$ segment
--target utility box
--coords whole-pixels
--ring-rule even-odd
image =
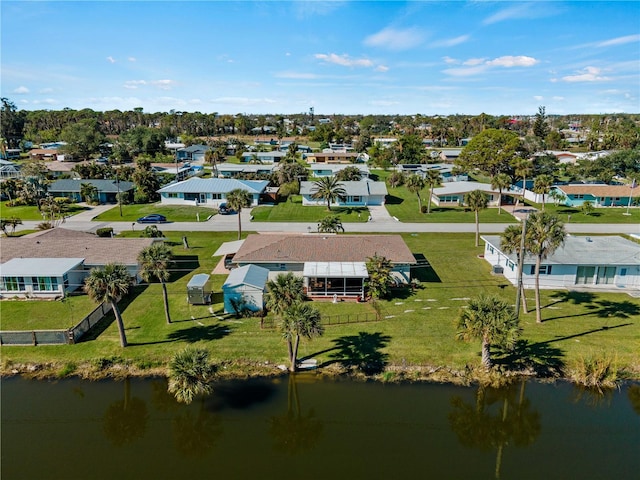
[[[187,286],[187,299],[189,304],[196,305],[201,305],[210,304],[212,292],[209,280],[211,275],[205,274],[197,274],[192,277]]]

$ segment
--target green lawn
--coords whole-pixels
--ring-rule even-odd
[[[629,209],[629,215],[626,215],[627,207],[613,207],[595,208],[590,215],[586,215],[578,208],[559,205],[545,204],[545,211],[557,214],[565,223],[579,223],[583,224],[587,223],[602,224],[640,224],[640,207],[633,207]],[[532,204],[530,205],[541,210],[542,204]]]
[[[0,206],[0,217],[6,219],[6,218],[17,217],[24,221],[34,220],[44,221],[43,216],[36,206],[18,206],[10,207],[3,203]],[[74,215],[88,209],[88,208],[75,204],[70,204],[66,215]]]
[[[177,222],[196,221],[198,213],[200,216],[200,221],[205,221],[208,216],[216,214],[218,212],[211,208],[180,205],[142,204],[135,204],[131,205],[122,205],[122,217],[117,205],[110,209],[95,217],[94,220],[106,222],[115,221],[134,221],[143,216],[154,213],[163,215],[171,222]]]
[[[176,266],[168,286],[173,324],[167,325],[164,319],[160,284],[135,287],[135,293],[120,301],[130,347],[120,349],[116,324],[112,321],[87,341],[70,346],[2,347],[3,362],[82,362],[86,360],[116,356],[144,364],[165,364],[175,352],[190,344],[208,348],[215,362],[234,360],[256,363],[286,363],[286,346],[277,330],[260,330],[258,319],[235,319],[224,316],[221,295],[214,295],[213,316],[207,306],[191,306],[186,301],[186,284],[194,273],[210,273],[220,258],[211,256],[222,242],[236,239],[234,233],[186,232],[191,249],[185,251],[181,242],[182,232],[167,232],[176,256]],[[480,342],[466,343],[455,340],[455,319],[468,299],[484,292],[497,294],[511,301],[515,298],[515,290],[503,277],[491,275],[489,263],[477,257],[483,250],[475,247],[473,234],[420,233],[403,235],[407,243],[417,257],[424,256],[432,266],[416,269],[413,275],[421,281],[421,288],[414,291],[402,290],[393,298],[382,302],[383,320],[378,322],[356,323],[327,326],[324,337],[300,345],[300,357],[312,356],[320,362],[329,360],[338,339],[359,335],[375,339],[393,365],[446,365],[461,369],[467,364],[479,365]],[[538,358],[571,364],[581,356],[615,354],[618,366],[632,370],[640,377],[640,303],[626,294],[585,294],[562,291],[542,291],[542,299],[544,324],[535,324],[535,311],[523,316],[523,338],[530,342],[530,353]],[[30,302],[4,301],[0,303],[4,329],[33,316],[32,327],[40,321],[51,328],[50,318],[59,318],[61,327],[71,323],[64,319],[65,311],[91,310],[91,303],[70,305],[60,302]],[[342,315],[373,311],[370,304],[315,302],[323,315]],[[214,291],[219,293],[226,276],[212,275]],[[533,305],[534,291],[527,291],[527,299],[531,309]],[[40,311],[26,313],[25,305]],[[128,237],[138,232],[127,232]]]
[[[332,207],[331,212],[328,212],[326,206],[302,206],[302,197],[298,195],[293,195],[289,201],[279,203],[273,206],[260,206],[252,208],[253,221],[258,222],[306,222],[315,223],[320,222],[326,215],[337,215],[343,223],[366,222],[369,215],[367,207]]]

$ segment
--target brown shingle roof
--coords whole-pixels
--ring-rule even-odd
[[[146,238],[133,239],[125,238],[102,238],[89,233],[73,231],[58,227],[34,235],[19,237],[0,237],[0,263],[4,263],[14,258],[85,258],[85,264],[92,265],[102,265],[113,262],[118,262],[127,265],[137,265],[137,256],[142,249],[151,245],[158,239]]]
[[[561,190],[566,194],[589,194],[598,197],[629,197],[630,193],[632,197],[640,197],[640,188],[637,187],[632,190],[629,185],[561,185],[556,187]]]
[[[234,257],[234,262],[248,263],[289,262],[304,262],[308,261],[331,262],[362,262],[375,255],[383,256],[393,263],[403,263],[416,264],[415,258],[400,235],[319,235],[297,234],[253,234],[248,236]]]

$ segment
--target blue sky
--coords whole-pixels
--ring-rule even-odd
[[[190,111],[229,113],[303,113],[314,107],[316,114],[490,114],[494,115],[533,114],[543,104],[548,114],[607,113],[617,112],[640,113],[640,1],[574,2],[550,1],[520,2],[488,1],[417,2],[317,1],[275,2],[204,1],[188,2],[150,1],[87,1],[59,2],[1,1],[1,96],[9,98],[21,109],[61,109],[128,110],[142,106],[145,112]]]

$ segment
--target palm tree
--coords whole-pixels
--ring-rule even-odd
[[[110,304],[116,319],[120,337],[120,343],[123,348],[127,346],[127,341],[122,317],[117,304],[118,299],[122,296],[127,294],[132,283],[132,279],[125,265],[118,263],[110,263],[105,265],[102,269],[96,268],[92,269],[89,275],[85,280],[84,290],[94,302],[105,302]]]
[[[499,193],[498,204],[498,214],[502,213],[501,212],[502,191],[509,188],[512,182],[512,178],[508,174],[504,173],[499,173],[492,178],[491,185],[492,189],[498,189]]]
[[[433,198],[433,192],[434,188],[441,186],[441,175],[437,170],[431,169],[426,172],[425,183],[429,186],[430,190],[429,200],[427,202],[427,213],[431,213],[430,212],[431,199]]]
[[[490,346],[496,344],[509,348],[514,346],[521,331],[518,318],[510,304],[501,298],[490,295],[482,295],[469,301],[466,308],[462,310],[458,319],[458,329],[457,338],[462,340],[469,341],[473,339],[480,339],[482,343],[482,365],[488,368],[492,366]]]
[[[289,368],[290,372],[295,372],[297,365],[297,356],[300,338],[303,337],[309,340],[322,335],[325,331],[321,323],[321,316],[319,311],[307,303],[295,302],[283,312],[280,328],[283,338],[287,341],[290,366]]]
[[[391,273],[393,266],[391,262],[386,258],[375,253],[374,256],[367,259],[366,266],[368,272],[367,287],[370,296],[374,299],[379,299],[384,297],[389,293],[391,286],[394,282],[394,279]]]
[[[527,177],[533,174],[533,165],[531,161],[527,159],[522,158],[518,158],[513,164],[514,170],[515,175],[523,180],[522,200],[524,205],[526,185],[526,181]]]
[[[542,209],[544,212],[545,206],[546,195],[553,184],[554,179],[551,175],[545,174],[541,174],[535,178],[534,184],[533,191],[538,194],[542,194]]]
[[[165,243],[155,243],[150,246],[143,249],[138,256],[138,261],[141,266],[140,273],[141,277],[147,282],[154,277],[160,281],[162,287],[165,315],[167,323],[171,323],[167,290],[166,283],[170,276],[169,267],[172,262],[172,257],[171,250]]]
[[[536,323],[542,323],[541,314],[540,297],[539,278],[541,262],[545,259],[564,243],[566,233],[563,222],[557,216],[544,212],[536,212],[530,215],[527,221],[527,228],[526,239],[527,249],[531,254],[536,256],[535,277]]]
[[[479,245],[479,211],[482,209],[486,209],[488,205],[488,195],[481,190],[477,189],[466,194],[464,198],[465,204],[474,211],[475,217],[476,230],[475,241],[475,246],[478,247]]]
[[[341,221],[339,217],[334,215],[328,215],[322,219],[318,225],[317,229],[319,233],[336,233],[345,231]]]
[[[343,184],[335,177],[323,177],[318,180],[313,182],[311,189],[313,199],[324,199],[327,203],[327,210],[331,212],[331,203],[335,202],[338,199],[343,199],[346,195],[346,191]]]
[[[362,173],[358,167],[353,166],[349,166],[336,173],[336,177],[341,181],[360,181],[362,178]]]
[[[229,208],[236,211],[238,216],[238,240],[240,240],[242,235],[241,220],[241,212],[243,208],[251,206],[252,200],[252,196],[248,191],[238,188],[227,193],[226,197],[226,201]]]
[[[426,185],[425,179],[421,176],[416,174],[411,174],[405,181],[405,186],[409,192],[416,194],[418,198],[419,210],[422,214],[422,201],[420,193]]]
[[[295,275],[291,272],[277,275],[274,280],[269,280],[266,285],[265,304],[267,309],[277,315],[282,315],[286,309],[297,302],[302,302],[305,297],[303,289],[303,278]]]
[[[209,394],[212,390],[209,382],[214,372],[214,367],[209,362],[209,352],[205,349],[199,349],[192,347],[188,347],[184,350],[176,353],[169,365],[169,374],[168,391],[173,394],[178,401],[183,403],[190,404],[195,396],[200,395]]]
[[[518,225],[509,225],[505,230],[501,236],[501,243],[500,243],[502,251],[508,254],[512,253],[516,254],[518,268],[520,268],[521,256],[526,254],[526,243],[525,246],[524,251],[521,252],[522,244],[522,228]],[[516,287],[520,289],[520,298],[522,298],[524,312],[528,314],[524,286],[520,284]],[[517,275],[521,275],[519,271]]]
[[[82,198],[86,203],[90,204],[97,198],[98,190],[96,186],[90,183],[81,183],[80,188],[80,194]]]

